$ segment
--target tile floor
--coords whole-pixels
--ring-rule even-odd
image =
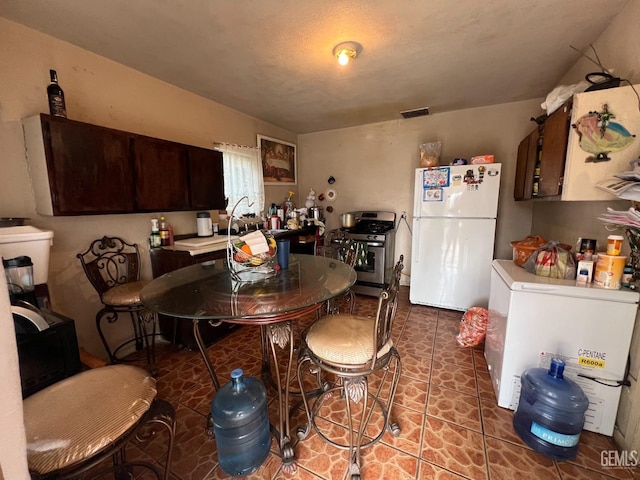
[[[611,438],[583,430],[578,457],[571,462],[555,462],[533,451],[521,442],[511,424],[513,413],[497,406],[481,348],[467,349],[459,347],[455,340],[462,313],[409,304],[408,289],[402,287],[393,337],[404,363],[393,413],[403,429],[398,439],[386,432],[381,441],[363,452],[363,479],[420,479],[579,479],[640,478],[640,470],[602,468],[600,460],[601,451],[615,448]],[[218,466],[215,440],[210,439],[205,432],[205,421],[214,392],[199,353],[163,346],[159,350],[159,373],[157,385],[160,397],[170,401],[176,407],[178,422],[172,467],[172,480],[207,480],[229,478]],[[294,411],[292,433],[298,465],[296,474],[283,474],[273,441],[272,452],[259,470],[247,478],[254,479],[279,479],[330,480],[347,478],[347,453],[323,442],[314,431],[303,441],[296,440],[295,428],[307,420],[301,408]],[[248,376],[260,376],[259,328],[243,327],[210,347],[208,351],[222,384],[226,382],[232,369],[240,366]],[[321,410],[320,426],[340,438],[345,433],[343,416],[332,406]],[[166,445],[161,435],[142,450],[132,446],[130,455],[160,460]],[[357,296],[357,313],[368,314],[374,312],[375,298]],[[308,325],[314,318],[301,319],[299,327]],[[270,416],[276,415],[270,403]]]

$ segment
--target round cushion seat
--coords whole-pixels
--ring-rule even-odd
[[[89,458],[111,444],[136,425],[141,418],[149,409],[156,396],[156,380],[142,369],[128,365],[112,365],[85,371],[54,384],[25,399],[23,403],[29,470],[44,474],[70,466]]]
[[[373,342],[375,318],[348,314],[340,314],[338,315],[328,315],[318,320],[311,326],[306,335],[305,340],[310,351],[320,359],[334,364],[355,365],[362,365],[371,360],[376,352]],[[391,339],[378,351],[377,357],[381,357],[390,351],[393,344]]]
[[[137,281],[118,285],[117,285],[106,291],[102,296],[102,302],[106,305],[115,307],[122,306],[129,306],[142,303],[141,302],[140,294],[142,289],[149,281]]]

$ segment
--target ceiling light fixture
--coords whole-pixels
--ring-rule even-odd
[[[350,61],[356,58],[361,49],[361,47],[358,43],[354,42],[343,42],[334,47],[333,54],[337,59],[339,64],[343,66],[347,65]]]

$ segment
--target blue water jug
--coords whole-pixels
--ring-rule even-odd
[[[513,418],[513,425],[520,438],[535,451],[557,460],[568,460],[576,457],[580,435],[584,425],[585,415],[589,402],[583,390],[573,381],[563,377],[565,363],[558,359],[552,359],[549,370],[542,368],[530,368],[521,375],[521,390],[519,404]]]
[[[222,386],[216,394],[212,402],[212,416],[214,424],[214,430],[220,466],[225,473],[232,476],[244,476],[255,472],[265,460],[269,452],[270,446],[270,429],[268,415],[266,391],[261,381],[250,377],[243,377],[242,369],[236,369],[231,372],[231,381]]]

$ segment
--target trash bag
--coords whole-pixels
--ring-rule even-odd
[[[480,344],[485,338],[488,319],[488,310],[480,307],[470,307],[464,314],[460,323],[459,333],[456,337],[457,343],[463,347],[472,347]]]
[[[551,115],[556,110],[568,99],[572,97],[576,93],[584,92],[589,85],[586,81],[582,81],[578,83],[570,85],[561,85],[554,88],[547,96],[545,100],[541,105],[541,108],[547,110],[547,115]]]
[[[561,279],[576,279],[576,263],[573,254],[569,251],[571,246],[560,243],[556,241],[551,241],[535,250],[527,260],[524,265],[525,270],[538,276]]]

